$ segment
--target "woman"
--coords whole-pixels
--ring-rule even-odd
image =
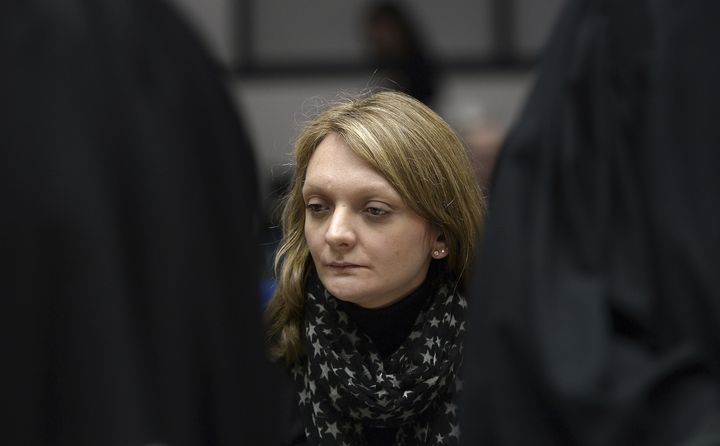
[[[458,444],[459,432],[455,399],[462,383],[456,378],[461,362],[466,302],[460,293],[481,224],[484,205],[464,147],[444,121],[420,102],[401,93],[383,92],[343,101],[322,113],[307,125],[296,143],[294,175],[283,210],[283,239],[277,254],[278,286],[267,312],[273,354],[289,363],[297,391],[297,405],[308,444],[393,444]]]

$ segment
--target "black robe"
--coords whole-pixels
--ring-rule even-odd
[[[185,25],[167,6],[155,0],[27,0],[2,2],[0,9],[0,366],[1,443],[31,445],[270,445],[278,428],[272,411],[275,403],[263,353],[258,283],[259,255],[254,225],[259,212],[254,161],[248,142],[214,63]]]
[[[506,142],[491,188],[486,235],[475,270],[467,345],[463,423],[464,445],[720,445],[720,16],[720,2],[657,0],[578,0],[568,2],[548,43],[529,102]]]

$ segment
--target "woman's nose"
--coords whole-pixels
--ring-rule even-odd
[[[325,236],[326,238],[326,242],[332,246],[341,248],[344,247],[346,248],[354,245],[356,239],[356,235],[353,226],[353,219],[349,209],[337,206],[330,219]]]

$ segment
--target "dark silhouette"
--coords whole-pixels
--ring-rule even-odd
[[[392,2],[381,2],[374,5],[368,10],[365,22],[365,35],[370,57],[371,68],[378,70],[374,75],[374,80],[379,86],[409,94],[427,105],[432,106],[437,90],[437,69],[426,48],[419,30],[409,14],[399,4]]]
[[[0,221],[0,349],[3,359],[0,403],[3,407],[2,444],[47,445],[207,445],[274,444],[273,389],[264,361],[258,290],[258,251],[254,225],[258,210],[254,164],[250,148],[215,66],[183,23],[161,2],[153,0],[31,0],[0,5]]]
[[[720,228],[720,127],[716,121],[720,94],[720,29],[717,25],[720,3],[713,1],[674,2],[665,0],[639,1],[579,0],[569,2],[546,49],[534,89],[524,112],[505,144],[492,182],[485,243],[476,266],[466,354],[466,396],[462,429],[466,445],[720,445]]]

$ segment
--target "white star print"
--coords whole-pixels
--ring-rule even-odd
[[[351,332],[346,333],[346,335],[352,344],[353,345],[355,345],[360,339],[357,335],[357,330],[354,330]]]
[[[428,348],[432,348],[434,344],[434,340],[431,336],[430,338],[427,338],[425,342],[425,346]]]
[[[419,338],[422,334],[420,331],[414,331],[410,333],[409,338],[412,340]]]
[[[429,352],[429,350],[425,353],[420,355],[423,357],[423,364],[428,363],[428,365],[431,361],[432,357]]]
[[[338,434],[340,434],[340,430],[338,429],[336,421],[332,423],[327,423],[327,428],[325,432],[331,434],[336,439]]]
[[[340,324],[341,323],[348,324],[348,317],[346,313],[341,311],[339,311],[337,312],[338,316],[338,320]]]
[[[437,434],[436,439],[438,444],[444,442],[444,438],[441,434]]]
[[[320,363],[321,373],[321,378],[328,378],[328,374],[330,370],[330,367],[326,364],[328,363],[322,363],[321,365]]]
[[[320,402],[316,402],[318,403],[312,403],[313,407],[313,413],[315,414],[319,413],[323,413],[323,410],[318,406],[320,406]]]
[[[347,367],[346,366],[344,370],[348,376],[352,379],[356,378],[355,377],[355,372],[351,370]]]
[[[332,387],[331,385],[330,390],[330,398],[332,399],[333,405],[340,397],[340,396],[336,387]]]
[[[315,331],[316,326],[311,323],[308,323],[308,326],[306,330],[306,334],[309,340],[310,339],[311,339],[313,335],[317,336],[316,332]]]
[[[299,393],[300,399],[299,405],[303,405],[306,404],[309,398],[309,395],[307,391],[304,390]]]
[[[445,414],[450,414],[451,412],[454,417],[456,415],[457,405],[451,402],[452,403],[445,403]]]
[[[391,383],[394,386],[392,387],[396,387],[396,388],[400,386],[400,382],[399,381],[395,376],[394,374],[387,374],[386,377]]]
[[[429,321],[432,328],[433,327],[438,327],[440,320],[439,320],[435,317],[434,317]]]
[[[321,350],[321,345],[317,339],[312,345],[314,350],[314,356],[318,356],[320,354]]]
[[[459,439],[460,437],[460,430],[459,425],[455,425],[451,423],[450,422],[451,432],[447,435],[449,436],[453,436]]]

